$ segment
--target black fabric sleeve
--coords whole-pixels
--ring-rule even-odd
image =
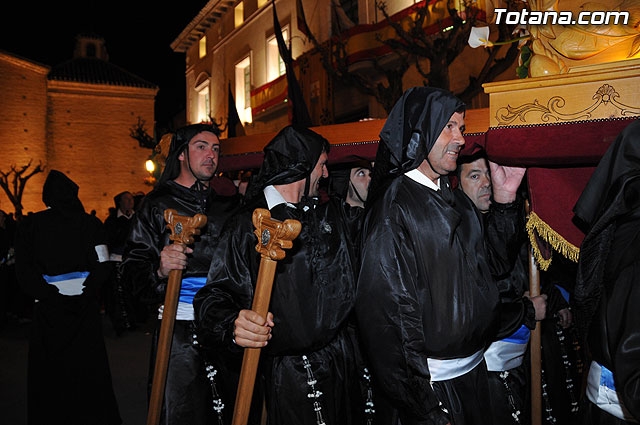
[[[33,220],[26,218],[17,225],[15,244],[15,267],[21,289],[30,296],[41,301],[45,301],[57,296],[61,296],[55,286],[47,283],[42,276],[43,270],[36,260],[35,247],[34,248],[35,240],[34,234],[35,230]]]
[[[96,248],[102,246],[107,247],[107,237],[106,230],[102,222],[95,217],[90,216],[86,216],[87,222],[87,235],[84,236],[89,238],[87,249],[87,256],[86,261],[88,266],[87,268],[90,273],[84,283],[85,286],[84,293],[89,293],[93,296],[98,296],[98,292],[100,288],[110,277],[112,272],[113,266],[108,260],[108,247],[106,250],[106,258],[99,258]]]
[[[161,211],[150,202],[144,202],[134,217],[129,236],[126,242],[122,262],[119,266],[124,285],[129,288],[132,294],[137,297],[143,302],[151,304],[162,301],[162,295],[166,286],[167,279],[162,279],[156,274],[160,264],[160,253],[164,245],[164,238],[163,234],[165,230],[164,219]]]
[[[507,204],[501,204],[493,202],[485,221],[485,237],[489,267],[494,278],[511,280],[511,285],[522,285],[524,288],[507,288],[509,296],[506,295],[501,287],[500,310],[500,327],[496,336],[497,340],[510,336],[523,325],[531,329],[535,329],[535,309],[532,302],[528,298],[520,296],[512,296],[520,293],[523,289],[528,290],[528,275],[526,265],[527,251],[525,247],[526,241],[524,235],[524,213],[521,200],[517,198],[514,202]]]
[[[206,285],[197,292],[194,298],[194,308],[200,343],[205,350],[225,349],[234,352],[241,353],[242,349],[233,343],[234,322],[240,310],[250,308],[254,290],[253,283],[256,279],[257,261],[258,254],[255,250],[256,239],[252,231],[251,218],[243,214],[231,218],[226,224],[213,256],[207,279]]]
[[[507,204],[491,203],[490,211],[486,214],[485,227],[485,237],[489,266],[492,274],[497,278],[503,278],[511,272],[517,259],[522,243],[524,243],[524,229],[522,205],[519,198],[514,202]]]
[[[640,420],[640,315],[637,310],[640,300],[640,261],[636,261],[633,265],[624,269],[615,283],[615,293],[610,302],[614,301],[616,311],[620,313],[620,319],[619,338],[617,343],[612,349],[612,358],[614,366],[614,374],[615,384],[625,406],[636,420]]]

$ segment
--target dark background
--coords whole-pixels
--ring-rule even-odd
[[[45,65],[54,66],[72,58],[75,45],[75,36],[81,33],[95,34],[104,38],[110,62],[121,67],[158,86],[155,108],[158,129],[166,129],[174,116],[185,113],[185,53],[174,53],[169,46],[207,2],[203,0],[189,0],[181,2],[167,2],[144,0],[115,0],[94,2],[73,0],[38,2],[23,0],[13,0],[10,4],[5,4],[0,32],[0,49],[5,51]]]

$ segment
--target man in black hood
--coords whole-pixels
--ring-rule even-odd
[[[175,425],[205,425],[223,414],[218,410],[211,409],[212,389],[205,371],[205,362],[197,345],[197,332],[193,323],[193,297],[198,289],[203,286],[220,228],[234,205],[234,200],[220,197],[208,186],[217,168],[220,145],[218,128],[209,124],[195,124],[178,129],[173,136],[166,165],[157,187],[144,198],[134,217],[125,247],[120,269],[124,285],[137,297],[151,304],[159,305],[158,322],[151,354],[153,367],[160,321],[163,309],[162,303],[170,269],[183,269],[183,277],[170,357],[161,423]],[[164,220],[165,209],[175,209],[179,215],[192,216],[199,213],[207,216],[207,224],[195,241],[192,248],[171,244],[169,231]]]
[[[517,241],[519,225],[515,194],[524,173],[524,169],[510,169],[492,164],[493,200],[485,225],[500,231],[487,232],[471,200],[459,191],[452,192],[447,175],[456,170],[458,155],[464,144],[464,104],[450,93],[439,89],[419,87],[407,90],[391,112],[381,132],[363,231],[362,263],[358,283],[356,309],[359,327],[376,386],[399,412],[402,424],[491,424],[486,369],[483,359],[484,348],[493,340],[512,334],[527,316],[533,328],[535,312],[530,302],[517,304],[503,330],[499,318],[499,292],[492,275],[508,270],[513,260],[508,254]],[[495,238],[491,243],[485,243],[485,237]]]
[[[584,424],[623,424],[640,422],[640,315],[637,310],[640,300],[640,121],[636,120],[625,128],[608,149],[574,207],[574,212],[588,230],[580,249],[577,279],[573,298],[576,321],[582,337],[586,338],[592,359],[587,382],[587,400],[583,410]]]
[[[359,259],[359,248],[362,225],[364,218],[364,208],[368,195],[371,180],[372,164],[370,161],[363,159],[356,160],[342,163],[332,169],[330,179],[330,195],[338,198],[341,202],[348,225],[349,229],[349,237],[352,243],[354,252]]]
[[[51,170],[43,187],[43,200],[48,209],[23,218],[17,229],[15,250],[18,281],[23,291],[36,299],[28,362],[28,412],[30,424],[121,424],[113,388],[102,331],[102,324],[99,312],[98,293],[100,286],[106,282],[110,274],[109,257],[103,225],[98,219],[86,213],[77,195],[79,187],[60,171]]]
[[[237,370],[243,347],[264,347],[261,360],[269,423],[281,425],[350,424],[364,409],[364,405],[356,405],[359,394],[353,341],[347,328],[349,315],[355,302],[355,284],[352,256],[340,205],[334,200],[316,206],[319,179],[328,175],[326,166],[329,144],[324,138],[308,129],[289,126],[283,129],[264,149],[265,156],[260,172],[248,188],[246,206],[227,222],[207,278],[207,285],[198,292],[194,303],[197,317],[203,330],[202,343],[213,350],[224,350],[237,363],[227,362],[228,368]],[[302,231],[277,267],[268,317],[264,319],[250,309],[261,257],[255,250],[256,243],[251,217],[255,208],[269,209],[273,218],[280,220],[295,219],[302,223]]]

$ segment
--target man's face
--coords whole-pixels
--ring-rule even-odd
[[[465,128],[464,117],[463,113],[456,112],[451,117],[434,144],[428,155],[428,159],[431,167],[427,167],[430,174],[426,175],[433,179],[437,178],[441,175],[445,175],[456,170],[458,154],[464,145],[463,133]],[[429,170],[432,166],[434,170]],[[438,175],[433,175],[433,171]]]
[[[309,197],[318,196],[319,190],[319,185],[320,179],[328,177],[328,172],[327,165],[328,157],[327,153],[323,152],[320,156],[316,165],[312,171],[310,176],[309,187]]]
[[[483,213],[487,212],[491,203],[490,197],[492,189],[490,171],[487,162],[485,158],[480,158],[470,163],[462,164],[460,176],[460,185],[465,194],[470,198],[478,209]]]
[[[351,206],[353,201],[353,203],[360,204],[367,199],[368,191],[371,178],[371,173],[370,169],[363,167],[358,167],[350,169],[350,185],[348,186],[347,201]],[[358,196],[354,192],[354,187],[361,199],[363,200],[358,199]]]
[[[208,181],[214,176],[217,166],[219,155],[220,143],[218,137],[212,133],[208,132],[202,132],[195,135],[188,143],[190,165],[194,176],[201,181]],[[185,152],[182,152],[178,158],[181,162],[181,173],[192,174],[189,170],[189,165],[187,164]]]
[[[120,198],[120,209],[124,212],[128,211],[133,210],[134,206],[134,199],[132,194],[127,192],[123,194]]]

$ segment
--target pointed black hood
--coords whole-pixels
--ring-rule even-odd
[[[634,121],[625,128],[618,136],[601,159],[598,166],[594,172],[573,209],[574,212],[590,229],[604,213],[606,208],[611,208],[611,203],[616,194],[620,189],[626,176],[632,173],[640,171],[640,121]]]
[[[267,145],[264,149],[264,159],[260,170],[247,192],[247,199],[254,197],[269,185],[280,185],[292,183],[309,177],[323,151],[328,153],[330,148],[329,142],[322,136],[307,128],[301,127],[287,126],[276,135]]]
[[[42,198],[45,205],[51,209],[59,211],[66,215],[77,213],[83,213],[84,209],[82,204],[78,197],[78,186],[62,172],[55,170],[51,170],[44,184]]]
[[[380,133],[380,142],[378,147],[370,190],[369,199],[372,200],[382,193],[390,181],[408,171],[418,168],[426,158],[448,121],[455,112],[462,112],[465,106],[463,102],[448,91],[436,88],[426,87],[414,87],[405,91],[400,100],[395,104]]]

